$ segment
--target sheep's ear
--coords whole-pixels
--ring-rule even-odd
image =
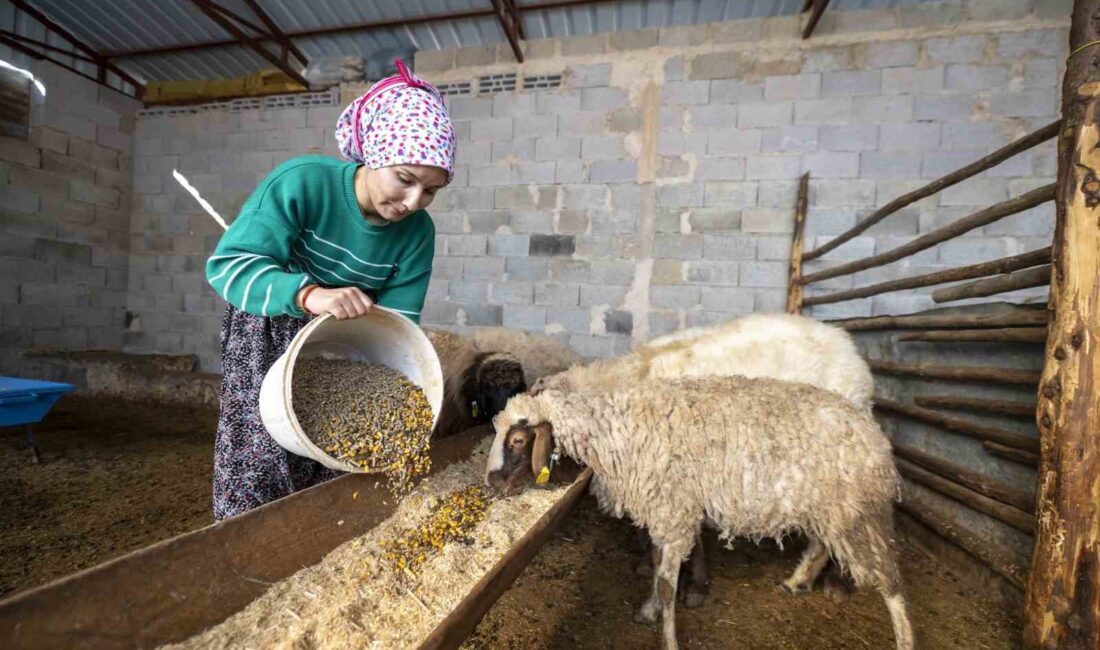
[[[526,391],[528,396],[536,396],[540,394],[545,388],[545,382],[542,377],[533,382],[535,383]]]
[[[545,483],[549,476],[551,455],[553,450],[553,426],[547,422],[533,427],[535,434],[531,458],[532,471],[538,483]],[[543,479],[543,472],[547,474]]]

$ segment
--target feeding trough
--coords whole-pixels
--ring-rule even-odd
[[[41,421],[62,395],[75,389],[75,385],[64,383],[40,381],[0,376],[0,426],[24,426],[35,463],[41,462],[34,437],[32,425]]]

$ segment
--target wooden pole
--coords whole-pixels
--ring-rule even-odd
[[[984,441],[983,446],[989,453],[1000,456],[1018,463],[1037,468],[1039,465],[1039,454],[1021,450],[990,441]]]
[[[803,276],[801,281],[804,285],[832,278],[851,274],[865,269],[878,267],[904,258],[970,231],[1054,199],[1056,185],[1052,183],[982,210],[928,233],[890,251],[853,261]]]
[[[976,471],[964,466],[944,460],[921,450],[903,445],[894,444],[893,449],[896,456],[912,463],[992,499],[1019,509],[1025,513],[1033,513],[1035,505],[1034,493],[1019,489],[1006,483],[987,477]]]
[[[809,172],[801,176],[796,200],[794,230],[792,238],[791,257],[789,268],[789,275],[787,305],[787,312],[793,314],[801,314],[803,301],[803,287],[800,281],[802,270],[802,256],[804,248],[804,232],[808,201],[808,194]]]
[[[860,288],[808,297],[802,302],[806,306],[832,303],[871,296],[889,292],[964,280],[1011,272],[1016,270],[1050,262],[1051,256],[1051,246],[1034,251],[991,261],[912,277],[884,282]]]
[[[852,228],[815,250],[806,252],[803,258],[806,261],[819,258],[862,233],[891,214],[909,205],[969,178],[1006,160],[1016,154],[1031,148],[1057,135],[1061,124],[1060,120],[1051,123],[1036,131],[1005,146],[989,155],[959,169],[923,187],[908,193],[888,203],[868,216]]]
[[[923,408],[913,406],[882,398],[875,398],[875,408],[881,411],[887,411],[920,422],[932,425],[942,429],[984,441],[988,440],[1014,448],[1032,452],[1038,451],[1039,445],[1038,439],[1018,433],[1012,432]]]
[[[1050,307],[1053,315],[1043,371],[1037,418],[1042,439],[1038,500],[1038,528],[1028,583],[1023,645],[1029,648],[1079,648],[1092,650],[1100,646],[1100,351],[1100,217],[1100,130],[1098,109],[1100,95],[1100,0],[1075,0],[1071,21],[1070,48],[1062,90],[1062,113],[1065,125],[1058,142],[1058,185]]]
[[[1013,507],[992,499],[900,458],[895,458],[895,465],[902,476],[963,504],[971,509],[992,517],[1024,532],[1033,533],[1035,524],[1034,516]]]
[[[1044,286],[1049,286],[1051,273],[1051,265],[1044,265],[956,286],[948,287],[934,291],[932,295],[934,302],[939,303],[998,294],[1020,289]]]
[[[1047,329],[1043,327],[982,329],[972,330],[930,330],[918,332],[902,333],[897,336],[897,341],[952,342],[1002,342],[1045,343],[1047,335]]]
[[[1013,557],[1011,551],[972,533],[954,517],[945,513],[941,514],[928,505],[922,497],[916,496],[911,489],[904,489],[903,499],[897,504],[898,508],[945,539],[963,549],[1018,588],[1023,589],[1025,584],[1025,571]]]
[[[817,25],[830,1],[831,0],[812,0],[812,12],[802,32],[802,39],[808,39]]]
[[[913,376],[930,379],[940,379],[958,381],[974,381],[1031,386],[1038,384],[1040,373],[1035,371],[996,367],[964,366],[947,366],[919,363],[910,363],[868,359],[868,364],[872,371],[882,374]]]
[[[1007,313],[971,315],[934,314],[930,315],[891,316],[864,317],[824,321],[850,331],[860,331],[894,329],[955,328],[989,328],[1045,325],[1049,319],[1045,310],[1031,309],[1018,309]]]
[[[916,395],[913,402],[918,406],[930,408],[942,408],[972,411],[1004,416],[1021,417],[1031,419],[1035,417],[1037,406],[1035,402],[1023,402],[1004,400],[991,400],[953,395]]]

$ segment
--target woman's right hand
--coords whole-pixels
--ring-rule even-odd
[[[355,287],[335,288],[331,289],[319,287],[309,292],[303,306],[308,313],[319,314],[329,313],[339,320],[355,318],[367,314],[373,305],[371,298],[361,290]]]

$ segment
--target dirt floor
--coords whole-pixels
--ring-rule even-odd
[[[0,428],[0,597],[32,587],[212,522],[210,506],[213,442],[217,419],[215,410],[145,405],[115,400],[95,400],[66,395],[35,429],[43,464],[33,465],[22,427]]]
[[[66,396],[38,428],[43,465],[33,465],[20,428],[0,429],[0,596],[43,583],[141,547],[211,523],[210,504],[211,459],[216,412]],[[633,612],[648,592],[650,580],[633,573],[637,557],[632,526],[600,515],[588,497],[486,617],[464,648],[500,650],[659,648],[659,629],[632,622]],[[712,534],[706,541],[712,580],[710,597],[699,610],[676,609],[682,648],[883,649],[895,647],[883,599],[873,592],[860,592],[837,605],[820,591],[793,597],[775,587],[796,565],[803,543],[794,539],[781,551],[770,541],[757,546],[745,541],[726,551]],[[998,649],[1019,647],[1016,616],[960,581],[930,559],[906,546],[901,562],[919,649]]]
[[[632,622],[634,611],[648,593],[650,580],[634,573],[633,529],[629,524],[599,515],[592,499],[588,497],[485,618],[464,647],[468,650],[609,649],[660,648],[660,629]],[[732,551],[724,548],[712,533],[706,540],[712,584],[708,600],[698,609],[677,608],[677,628],[682,648],[763,649],[889,649],[895,646],[884,600],[875,592],[861,591],[839,605],[818,590],[796,597],[775,588],[796,566],[804,544],[795,539],[781,551],[772,543],[739,542]],[[1019,622],[995,603],[965,585],[927,557],[906,545],[901,562],[918,649],[1003,649],[1019,647]]]

